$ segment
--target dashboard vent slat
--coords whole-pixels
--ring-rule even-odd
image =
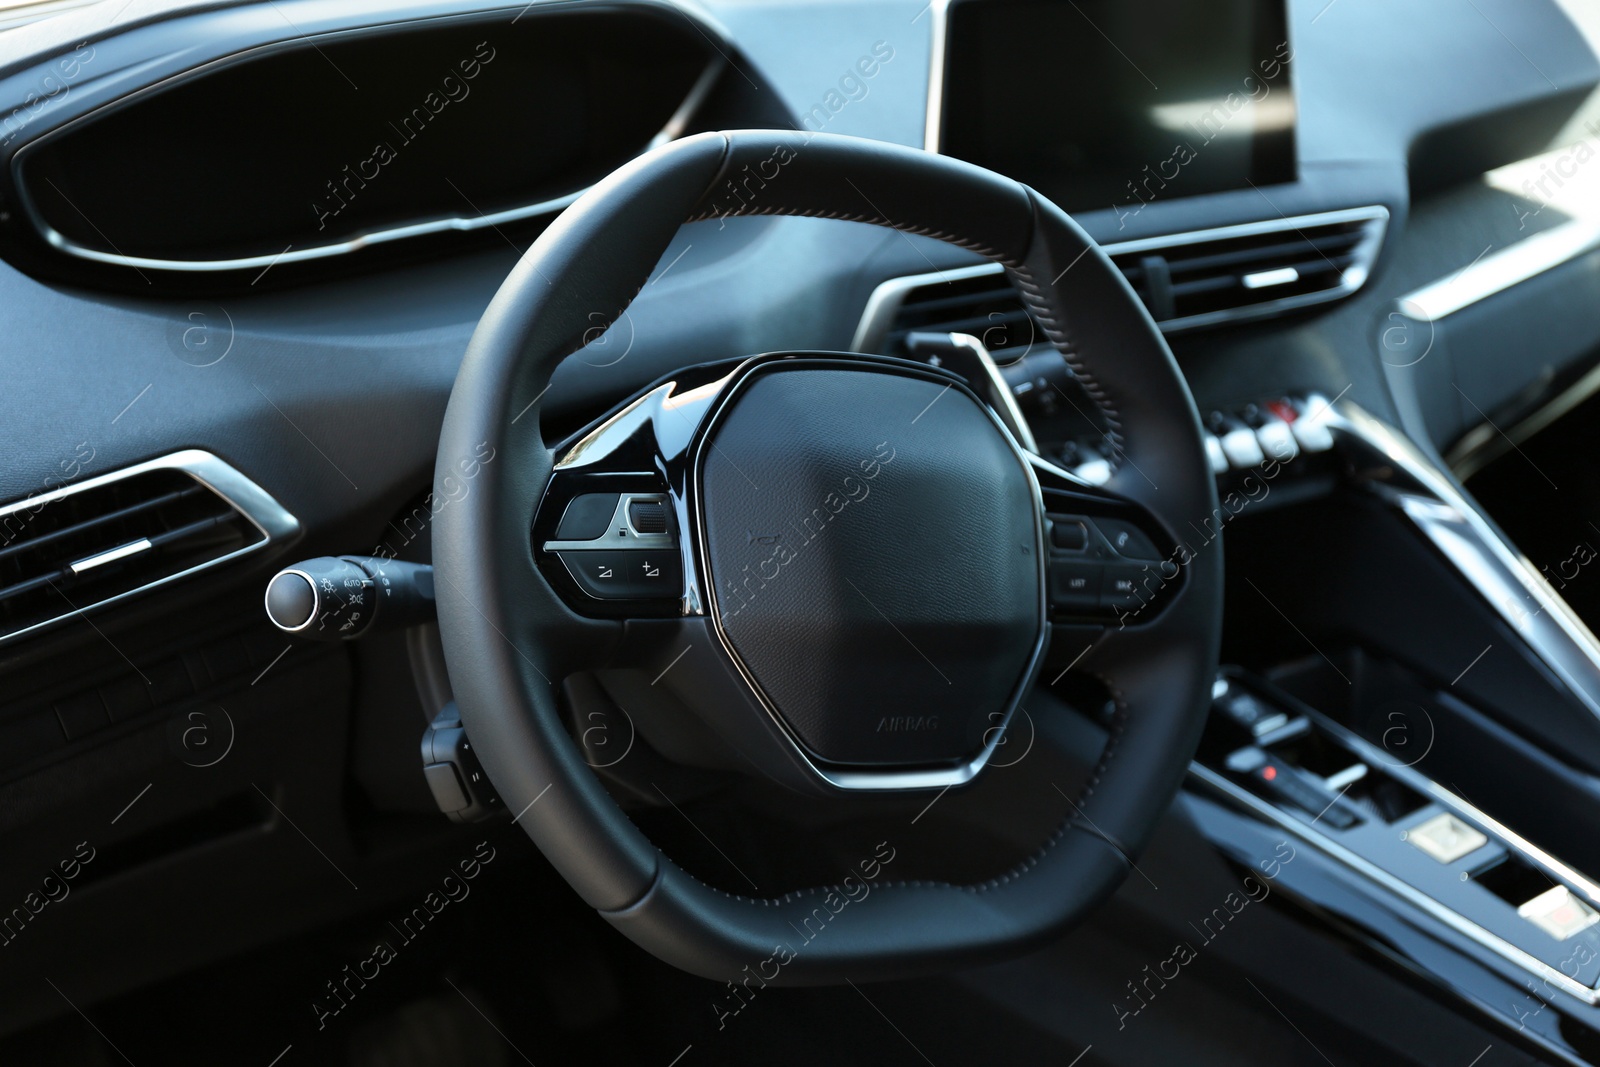
[[[1102,246],[1165,333],[1275,316],[1344,298],[1365,284],[1380,251],[1389,215],[1383,207],[1368,207],[1107,245]],[[1045,339],[998,264],[983,265],[891,280],[878,288],[865,311],[852,345],[855,350],[904,355],[904,337],[912,331],[964,332],[981,338],[1003,363],[1007,347],[1019,352]]]
[[[142,512],[154,510],[183,496],[206,491],[199,483],[193,483],[188,486],[176,489],[159,497],[142,501],[89,519],[81,523],[71,524],[46,531],[34,536],[13,541],[9,541],[9,529],[0,531],[0,540],[8,540],[0,549],[0,562],[22,552],[38,550],[53,542],[87,533],[93,527],[120,522]]]
[[[205,452],[189,451],[43,493],[0,507],[0,641],[9,640],[79,613],[129,597],[299,533],[299,523],[265,493],[231,467]]]
[[[907,355],[905,339],[912,332],[959,332],[978,337],[1002,364],[1024,353],[1031,344],[1044,341],[1044,335],[1024,307],[1011,284],[997,265],[946,272],[931,277],[927,284],[909,287],[895,308],[887,329],[872,341],[874,351],[902,357]],[[858,332],[855,348],[862,351],[865,337]]]
[[[1107,252],[1153,310],[1166,331],[1274,315],[1348,296],[1365,283],[1379,250],[1388,215],[1382,207],[1294,219],[1287,219],[1109,246]],[[1165,272],[1151,272],[1151,259],[1159,260]]]

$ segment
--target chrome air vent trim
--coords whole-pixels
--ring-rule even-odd
[[[7,518],[25,510],[36,513],[53,503],[144,474],[170,470],[185,474],[218,497],[261,536],[253,542],[182,570],[109,597],[74,605],[70,610],[0,634],[0,645],[55,625],[69,618],[127,600],[223,563],[272,546],[284,546],[301,536],[302,523],[263,489],[225,461],[208,452],[191,448],[0,505],[0,529],[6,528]],[[91,559],[75,561],[85,571],[112,561],[111,556],[140,554],[129,545],[122,545]]]
[[[910,292],[923,285],[960,281],[1002,273],[1003,267],[997,263],[984,263],[969,267],[894,278],[879,284],[870,295],[850,345],[850,351],[859,352],[876,351],[889,332],[895,317]]]
[[[1218,240],[1297,232],[1306,228],[1353,223],[1365,223],[1365,234],[1351,254],[1358,262],[1345,271],[1338,285],[1324,290],[1217,311],[1157,322],[1162,332],[1170,334],[1196,328],[1268,317],[1348,297],[1365,284],[1379,253],[1391,214],[1383,206],[1368,206],[1302,216],[1289,217],[1101,245],[1102,250],[1110,257],[1134,255]],[[973,266],[892,278],[878,285],[868,299],[851,344],[852,351],[874,351],[891,330],[894,319],[908,294],[918,287],[1000,273],[1005,269],[998,263],[982,263]]]

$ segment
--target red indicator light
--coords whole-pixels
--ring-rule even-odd
[[[1262,769],[1261,774],[1264,780],[1269,781],[1273,781],[1277,776],[1277,770],[1275,766],[1269,765]]]

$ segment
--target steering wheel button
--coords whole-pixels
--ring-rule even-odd
[[[1162,557],[1151,539],[1135,525],[1125,520],[1104,518],[1097,520],[1098,527],[1116,552],[1124,558],[1138,560],[1157,561]]]
[[[441,811],[447,813],[459,811],[469,806],[469,801],[460,779],[459,772],[453,764],[448,762],[441,762],[428,765],[423,768],[425,779]]]
[[[557,553],[571,576],[584,592],[599,599],[622,600],[672,598],[680,595],[682,586],[680,560],[672,550],[576,550]]]
[[[598,539],[606,533],[619,502],[620,493],[590,493],[577,496],[568,505],[561,519],[554,538],[561,541],[585,541]]]
[[[1081,520],[1074,519],[1052,518],[1051,543],[1057,549],[1069,551],[1081,551],[1087,547],[1088,541],[1087,528]]]
[[[666,506],[664,502],[657,500],[634,500],[629,503],[629,523],[638,534],[665,534],[669,530]]]
[[[1105,566],[1099,596],[1099,606],[1106,611],[1125,611],[1140,607],[1149,596],[1143,585],[1146,568],[1125,564],[1115,564]]]
[[[1094,613],[1098,608],[1103,569],[1103,565],[1053,559],[1050,564],[1050,602],[1053,607],[1072,613]]]

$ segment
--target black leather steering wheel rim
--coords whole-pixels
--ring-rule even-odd
[[[495,451],[468,493],[437,513],[434,541],[440,631],[461,716],[506,806],[568,882],[618,929],[658,957],[705,977],[730,980],[772,958],[830,893],[826,887],[762,901],[709,888],[661,854],[614,803],[565,732],[554,694],[563,674],[619,641],[621,624],[579,617],[542,581],[532,557],[528,529],[555,460],[539,434],[539,403],[559,362],[623,313],[683,222],[726,215],[775,214],[849,219],[939,238],[1001,262],[1053,344],[1063,350],[1104,415],[1116,458],[1109,489],[1145,507],[1170,531],[1211,530],[1204,548],[1186,554],[1184,586],[1159,617],[1128,629],[1108,629],[1077,666],[1102,678],[1118,704],[1111,737],[1070,818],[1015,869],[979,885],[875,883],[819,937],[788,953],[780,980],[797,984],[898,977],[990,960],[1037,944],[1068,928],[1121,883],[1181,783],[1203,722],[1218,655],[1222,585],[1218,503],[1192,399],[1167,344],[1119,271],[1067,215],[1023,185],[960,161],[881,142],[785,130],[700,134],[654,150],[604,179],[551,225],[513,270],[486,311],[467,350],[443,421],[435,486],[465,458]]]

